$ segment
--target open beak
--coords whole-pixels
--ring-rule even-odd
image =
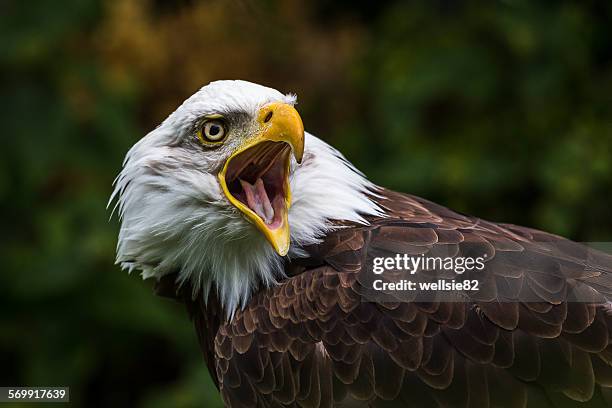
[[[250,222],[257,226],[279,255],[283,256],[288,253],[290,242],[290,230],[288,222],[288,213],[291,202],[289,180],[290,154],[294,155],[298,163],[301,163],[304,149],[304,130],[301,118],[295,109],[290,105],[282,103],[271,103],[261,108],[258,114],[259,133],[236,150],[228,159],[218,176],[222,190],[230,202],[241,211]]]

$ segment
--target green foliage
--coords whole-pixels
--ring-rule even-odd
[[[612,6],[607,2],[558,2],[542,5],[518,0],[477,5],[471,2],[394,2],[376,7],[360,2],[160,2],[146,1],[100,2],[94,0],[53,3],[4,2],[0,16],[0,52],[2,136],[0,192],[3,220],[0,313],[0,385],[69,385],[74,406],[209,407],[221,404],[199,352],[191,324],[181,306],[152,295],[150,285],[112,265],[118,225],[105,207],[126,150],[199,86],[213,79],[239,77],[297,93],[306,127],[341,150],[378,184],[424,196],[453,208],[487,218],[546,229],[578,240],[609,241],[612,228],[611,198],[612,176]]]

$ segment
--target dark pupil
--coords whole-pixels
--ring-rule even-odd
[[[213,125],[209,128],[209,132],[210,136],[214,136],[218,134],[221,131],[220,126],[214,125]]]

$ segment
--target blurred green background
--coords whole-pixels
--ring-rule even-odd
[[[0,184],[2,231],[0,287],[0,385],[70,385],[73,406],[212,407],[221,405],[197,347],[195,334],[181,305],[153,296],[150,283],[122,272],[113,263],[118,224],[105,208],[113,180],[128,148],[202,85],[214,79],[241,78],[299,94],[299,109],[308,130],[336,146],[377,183],[438,201],[455,209],[490,219],[541,228],[584,241],[612,241],[612,1],[525,2],[521,1],[474,2],[468,1],[393,2],[341,1],[189,1],[135,0],[117,1],[73,0],[32,2],[0,1],[0,107],[2,136]]]

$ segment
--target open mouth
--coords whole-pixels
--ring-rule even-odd
[[[220,186],[227,200],[242,213],[244,217],[260,231],[271,245],[278,255],[285,256],[289,251],[291,238],[289,222],[289,208],[291,204],[291,196],[289,182],[289,167],[292,154],[298,164],[301,163],[304,151],[304,130],[301,118],[293,106],[285,103],[269,103],[260,108],[257,118],[259,129],[252,134],[250,138],[237,148],[227,160],[218,175]]]
[[[291,148],[289,144],[285,142],[263,141],[247,149],[230,159],[225,170],[225,182],[228,190],[232,197],[257,216],[269,230],[275,230],[281,227],[285,221],[289,202],[288,170]]]

